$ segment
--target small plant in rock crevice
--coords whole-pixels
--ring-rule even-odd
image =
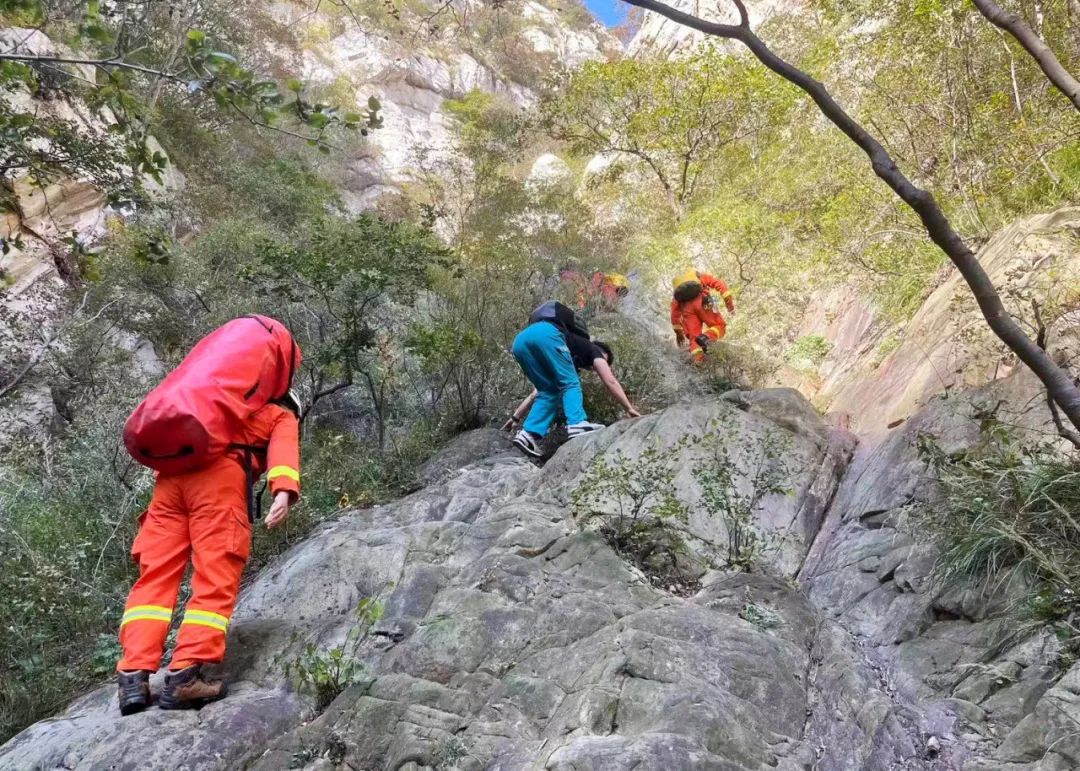
[[[431,762],[436,771],[450,771],[458,767],[458,762],[469,755],[469,749],[465,742],[459,737],[451,737],[440,743],[432,753]]]
[[[781,623],[780,619],[776,613],[770,609],[747,598],[743,607],[738,614],[740,618],[752,624],[760,630],[765,631],[778,627]]]
[[[618,553],[644,572],[651,582],[667,587],[696,585],[697,575],[682,538],[673,530],[673,524],[688,522],[688,508],[675,494],[676,470],[670,460],[692,442],[688,436],[670,447],[652,446],[633,460],[619,450],[610,456],[597,456],[571,495],[571,509],[583,527],[598,521],[597,530]]]
[[[621,450],[595,459],[571,495],[571,509],[583,527],[599,521],[596,529],[618,553],[644,572],[652,582],[678,592],[696,589],[705,563],[691,553],[675,526],[689,522],[689,506],[677,496],[675,460],[692,448],[705,449],[705,457],[696,459],[693,474],[701,490],[701,506],[708,515],[723,522],[727,542],[713,545],[718,555],[715,566],[749,573],[782,547],[786,534],[760,527],[756,518],[766,497],[791,494],[787,481],[793,469],[786,458],[792,444],[785,434],[770,429],[762,440],[735,456],[729,448],[747,445],[729,417],[713,420],[701,436],[686,436],[669,447],[649,446],[635,459],[629,459]]]
[[[372,627],[384,614],[384,604],[373,598],[363,598],[357,606],[354,624],[341,644],[325,650],[312,642],[306,643],[295,659],[284,664],[283,673],[300,691],[309,693],[315,698],[317,710],[321,712],[348,687],[362,680],[367,670],[365,663],[356,656],[360,647],[368,638]]]
[[[749,449],[747,467],[743,470],[732,456],[730,447],[745,447],[728,421],[717,419],[709,427],[707,444],[712,454],[711,461],[697,466],[693,471],[702,491],[702,505],[709,514],[723,521],[727,534],[727,541],[723,559],[725,568],[748,572],[781,548],[786,537],[782,533],[763,529],[757,523],[755,515],[765,498],[775,495],[789,495],[791,491],[787,483],[792,469],[786,458],[792,444],[787,436],[775,430],[768,431],[760,445]],[[745,471],[749,483],[741,486],[737,480]]]

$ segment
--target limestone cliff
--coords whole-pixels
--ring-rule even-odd
[[[357,4],[357,11],[344,17],[323,12],[312,13],[306,5],[280,2],[271,9],[274,21],[297,36],[299,51],[282,57],[297,67],[307,82],[361,101],[375,95],[383,106],[384,128],[372,135],[369,150],[353,160],[345,188],[350,204],[364,209],[386,193],[397,192],[415,176],[424,158],[436,158],[450,151],[453,141],[443,103],[448,99],[460,99],[474,89],[493,94],[523,108],[535,103],[536,89],[547,76],[590,60],[611,58],[622,52],[616,40],[581,8],[573,4],[557,5],[530,0],[513,8],[471,0],[442,4],[405,4],[391,16],[379,2]]]

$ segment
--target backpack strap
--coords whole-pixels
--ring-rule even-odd
[[[265,454],[268,448],[263,446],[234,443],[227,446],[227,451],[233,450],[243,452],[243,458],[241,464],[245,473],[245,481],[248,521],[253,524],[261,515],[261,498],[265,485],[256,498],[254,491],[255,480],[253,458],[258,454]]]

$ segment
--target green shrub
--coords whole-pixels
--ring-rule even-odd
[[[1080,648],[1080,631],[1074,623],[1080,604],[1080,464],[1054,446],[1025,444],[996,427],[983,444],[959,455],[948,455],[930,439],[923,438],[919,447],[940,482],[944,505],[925,509],[919,518],[920,529],[942,548],[933,575],[942,586],[958,581],[973,581],[985,587],[1026,586],[1024,603],[1014,611],[1041,622],[1052,622],[1073,649]]]
[[[790,441],[786,435],[772,430],[767,432],[760,446],[748,447],[735,433],[730,423],[721,419],[712,422],[701,444],[712,454],[709,459],[696,465],[693,472],[702,490],[702,506],[710,516],[720,519],[725,525],[727,541],[723,556],[723,568],[749,572],[782,546],[786,534],[763,530],[757,523],[756,514],[763,500],[769,496],[791,494],[787,483],[793,468],[784,460],[790,450]],[[742,468],[732,459],[729,447],[745,447],[746,462]],[[737,483],[737,475],[749,478],[748,487]]]
[[[688,551],[682,538],[674,528],[674,523],[687,523],[689,508],[677,497],[675,483],[676,469],[671,461],[692,441],[686,438],[669,447],[653,446],[646,449],[635,459],[626,458],[619,450],[612,456],[597,456],[571,494],[571,510],[582,527],[594,527],[615,551],[637,567],[654,583],[665,588],[673,586],[678,590],[693,589],[704,570]]]
[[[368,638],[371,628],[384,614],[384,605],[375,598],[363,598],[356,609],[354,624],[347,633],[345,639],[340,645],[324,650],[313,643],[305,644],[295,659],[286,663],[283,668],[284,676],[293,682],[299,691],[310,693],[315,699],[317,709],[321,712],[342,692],[351,685],[362,680],[367,671],[366,664],[357,657],[359,648]]]
[[[122,414],[102,411],[79,423],[67,438],[39,447],[25,446],[8,454],[0,471],[0,730],[0,740],[61,707],[74,694],[113,672],[116,631],[128,589],[136,571],[128,552],[136,527],[136,515],[147,502],[148,475],[129,473],[118,438]]]
[[[816,369],[824,360],[833,346],[822,335],[806,335],[797,339],[788,350],[785,357],[790,364],[800,369]]]

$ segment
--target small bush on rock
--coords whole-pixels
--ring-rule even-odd
[[[283,666],[284,676],[293,682],[298,689],[315,697],[317,709],[321,712],[346,688],[362,679],[366,671],[366,665],[357,656],[359,647],[367,640],[371,628],[384,614],[384,605],[374,598],[363,598],[356,609],[355,622],[342,644],[322,651],[315,643],[306,643],[296,658]]]
[[[791,443],[786,436],[776,431],[769,430],[760,446],[747,448],[746,468],[741,469],[730,448],[746,446],[733,432],[732,427],[722,419],[711,423],[706,444],[712,455],[711,460],[696,467],[694,473],[702,491],[702,505],[709,514],[723,521],[727,532],[727,543],[723,558],[725,568],[749,572],[782,546],[785,534],[762,529],[757,523],[756,513],[766,496],[790,494],[787,483],[791,470],[785,459]],[[738,485],[738,475],[744,475],[750,480],[748,485]]]
[[[703,570],[686,548],[682,538],[672,527],[672,523],[688,521],[688,508],[675,494],[675,469],[670,460],[692,441],[687,437],[672,447],[652,446],[634,460],[617,451],[612,457],[598,456],[571,495],[571,506],[576,518],[584,526],[593,525],[615,551],[637,567],[655,584],[679,590],[694,588]]]
[[[1027,588],[1017,612],[1034,620],[1052,623],[1072,650],[1080,648],[1080,466],[1075,457],[1065,455],[1052,445],[1025,445],[1003,431],[992,431],[987,442],[961,454],[950,455],[930,439],[922,438],[919,450],[937,476],[943,495],[943,506],[923,509],[919,530],[942,547],[933,575],[941,585],[965,579],[980,582],[988,587],[1023,586]]]

